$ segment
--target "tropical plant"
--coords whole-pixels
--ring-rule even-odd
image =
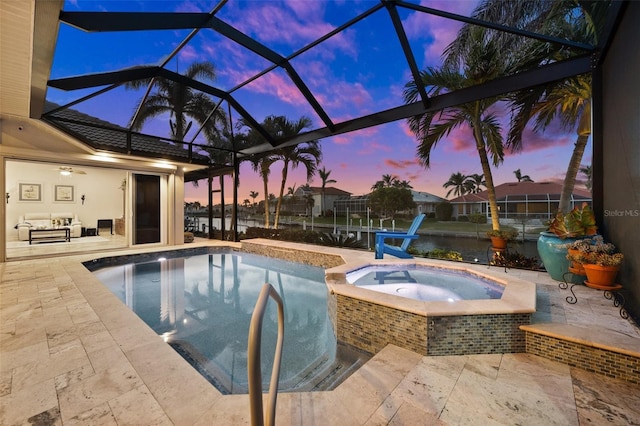
[[[540,260],[536,257],[528,257],[516,251],[512,252],[508,251],[501,251],[494,253],[489,262],[490,265],[511,268],[534,270],[538,270],[540,266]]]
[[[359,240],[353,235],[344,236],[341,234],[336,235],[329,233],[321,233],[319,244],[326,246],[338,247],[357,248],[364,248],[363,242]]]
[[[400,181],[401,180],[396,180],[395,184],[394,182],[394,187],[396,187],[404,189],[413,189],[413,187],[411,186],[409,181],[404,180]]]
[[[459,172],[455,173],[452,173],[448,181],[443,184],[443,188],[450,188],[446,195],[447,198],[453,192],[454,196],[458,197],[467,193],[468,185],[465,183],[468,177]]]
[[[515,175],[518,182],[534,182],[530,177],[529,175],[522,175],[521,171],[522,170],[518,169],[513,172]]]
[[[269,229],[270,225],[270,199],[268,189],[268,182],[270,171],[271,166],[276,160],[275,156],[266,155],[261,157],[252,157],[251,163],[252,165],[252,169],[259,174],[263,182],[263,190],[265,195],[264,199],[265,219],[265,228]]]
[[[393,187],[397,185],[399,181],[397,177],[394,176],[389,174],[384,174],[386,175],[383,175],[381,180],[377,181],[371,188],[373,190],[386,187]]]
[[[569,213],[565,214],[559,209],[554,217],[548,224],[548,231],[553,233],[562,239],[569,238],[573,238],[596,235],[597,229],[594,212],[587,203],[583,203],[581,207],[576,206]]]
[[[300,144],[277,149],[275,156],[283,163],[281,174],[281,181],[275,213],[274,224],[274,228],[277,229],[279,220],[280,212],[284,196],[284,192],[290,166],[293,170],[300,165],[305,166],[307,182],[311,179],[316,172],[318,163],[321,161],[322,155],[320,145],[317,139]],[[311,127],[312,123],[308,117],[303,117],[295,122],[289,121],[285,116],[270,116],[264,121],[272,121],[272,125],[266,127],[275,130],[276,135],[280,138],[292,137],[298,134],[305,129]]]
[[[577,250],[577,252],[569,253],[566,258],[572,261],[583,264],[589,264],[603,266],[619,266],[622,262],[624,258],[623,253],[618,253],[614,244],[610,243],[605,243],[602,236],[598,235],[590,239],[579,240],[580,243],[576,242],[571,246]]]
[[[249,195],[252,199],[252,204],[255,210],[256,205],[256,201],[255,201],[258,196],[259,196],[259,192],[255,191],[250,191]]]
[[[486,182],[482,174],[473,174],[466,176],[464,183],[466,193],[476,194],[482,191],[481,185],[482,186],[486,187]]]
[[[518,236],[519,232],[515,230],[489,230],[491,231],[487,231],[486,235],[489,237],[497,237],[502,238],[507,241],[513,240],[514,239]]]
[[[432,250],[425,253],[426,257],[455,261],[462,261],[463,259],[461,253],[456,251],[444,249],[435,248]]]
[[[585,174],[587,179],[585,183],[585,187],[589,190],[593,189],[592,188],[592,166],[590,165],[586,165],[588,166],[581,167],[579,171],[584,174]]]
[[[318,170],[318,175],[321,180],[321,204],[320,208],[321,212],[324,212],[325,206],[325,191],[326,185],[332,183],[336,183],[337,181],[333,179],[329,179],[329,175],[331,174],[331,170],[326,170],[325,166]]]
[[[518,92],[511,101],[515,113],[512,119],[507,144],[515,152],[522,146],[522,135],[530,119],[535,118],[534,130],[541,131],[558,118],[565,129],[576,129],[577,137],[567,169],[560,198],[559,211],[566,212],[570,210],[570,202],[580,165],[588,139],[591,133],[591,103],[592,91],[590,74],[584,74]],[[474,18],[516,27],[526,31],[545,33],[560,39],[564,38],[594,46],[598,44],[598,29],[603,27],[609,2],[585,2],[574,0],[555,2],[548,1],[536,2],[525,0],[510,1],[496,0],[483,0],[472,14]],[[502,45],[511,44],[522,60],[521,66],[529,68],[568,58],[571,53],[570,49],[565,49],[559,44],[550,44],[501,32],[498,36]],[[452,56],[464,54],[460,50],[452,54]],[[465,45],[459,39],[456,45]]]
[[[165,78],[153,78],[130,81],[124,84],[125,88],[136,89],[153,85],[156,90],[141,100],[138,111],[132,118],[131,129],[140,130],[149,119],[165,114],[169,114],[170,134],[172,139],[176,141],[176,145],[182,147],[182,142],[190,129],[194,120],[201,126],[208,141],[221,140],[223,131],[227,126],[226,115],[208,95],[196,91],[190,87]],[[216,76],[215,66],[209,62],[199,62],[190,64],[183,76],[192,79],[204,79],[215,80]]]
[[[501,164],[504,158],[503,140],[500,123],[492,107],[507,97],[501,96],[478,100],[446,108],[438,112],[430,112],[409,118],[409,125],[419,141],[418,155],[425,167],[429,167],[431,153],[438,141],[449,135],[453,129],[466,125],[471,128],[482,169],[486,182],[493,229],[500,229],[499,216],[489,155],[494,166]],[[489,81],[507,74],[507,70],[510,69],[509,56],[504,56],[492,37],[493,32],[478,26],[469,26],[468,31],[470,36],[467,43],[463,46],[463,55],[456,63],[463,62],[458,66],[451,65],[440,68],[429,68],[420,72],[421,82],[427,90],[427,96],[433,97]],[[420,92],[415,81],[405,84],[404,97],[405,103],[417,102]]]

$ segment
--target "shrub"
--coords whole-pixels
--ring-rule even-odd
[[[457,221],[462,222],[470,222],[470,220],[468,216],[466,215],[461,215],[457,217]]]
[[[489,263],[491,265],[512,268],[535,270],[540,269],[540,262],[537,257],[527,257],[516,251],[514,252],[498,252],[493,255]]]
[[[447,260],[462,261],[463,259],[461,253],[456,251],[436,248],[426,253],[427,257]]]
[[[439,221],[450,221],[453,211],[453,206],[448,202],[441,202],[436,205],[436,216]]]
[[[481,213],[472,213],[469,217],[469,221],[473,223],[480,224],[488,223],[487,222],[487,216]]]

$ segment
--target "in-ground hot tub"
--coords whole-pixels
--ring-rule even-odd
[[[421,301],[445,301],[452,302],[464,300],[500,299],[504,290],[504,285],[466,270],[453,270],[421,264],[408,265],[404,264],[369,265],[346,273],[346,280],[350,283],[362,288]]]
[[[325,277],[330,290],[330,308],[338,339],[374,354],[390,343],[427,355],[448,355],[525,352],[525,333],[518,328],[524,324],[530,324],[532,314],[535,310],[535,283],[517,278],[517,271],[507,272],[501,269],[455,262],[421,259],[389,261],[385,259],[362,264],[350,263],[327,270]],[[487,292],[493,294],[485,297],[460,297],[459,292],[460,283],[467,281],[481,282]],[[382,279],[397,278],[399,282],[370,282],[360,286],[351,283],[368,274],[374,281],[382,275]],[[416,272],[430,271],[432,282],[408,282],[417,278]],[[412,294],[419,297],[405,297]]]

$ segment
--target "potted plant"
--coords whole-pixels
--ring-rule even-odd
[[[503,250],[507,249],[507,243],[512,240],[518,235],[518,231],[512,230],[492,230],[487,232],[487,236],[491,239],[493,248]]]
[[[620,266],[624,259],[624,254],[616,252],[615,246],[610,243],[604,243],[603,238],[598,236],[593,244],[584,247],[577,253],[568,255],[568,259],[581,263],[586,275],[585,285],[595,288],[601,289],[605,289],[615,285],[615,279],[619,270]]]
[[[581,283],[585,277],[577,275],[566,277],[570,265],[567,256],[568,249],[567,245],[575,241],[596,235],[597,229],[594,212],[587,203],[583,203],[580,207],[577,206],[568,213],[557,212],[553,219],[548,224],[547,231],[540,233],[537,244],[539,256],[542,261],[547,272],[555,281],[564,281],[568,278],[573,283]]]
[[[580,254],[588,252],[591,248],[591,246],[599,242],[595,239],[599,237],[602,241],[602,236],[597,236],[594,238],[589,238],[579,239],[571,242],[566,245],[567,249],[567,258],[571,263],[569,267],[569,272],[581,276],[585,276],[585,272],[580,259],[581,259]]]

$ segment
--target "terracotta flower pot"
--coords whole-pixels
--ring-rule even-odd
[[[505,238],[495,236],[491,236],[492,246],[492,248],[505,250],[507,247],[507,242]]]
[[[584,269],[587,277],[587,281],[585,281],[585,285],[589,286],[591,285],[597,287],[610,287],[615,286],[615,279],[620,268],[619,266],[603,266],[591,264],[583,264]]]
[[[572,273],[585,276],[585,271],[583,267],[582,263],[571,261],[570,270]],[[571,255],[577,255],[581,252],[580,251],[576,249],[568,249],[568,254]]]

